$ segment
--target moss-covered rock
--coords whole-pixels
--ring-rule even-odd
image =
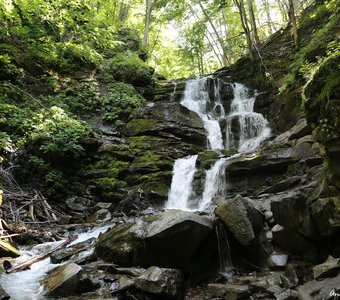
[[[329,176],[332,183],[340,189],[340,113],[340,84],[340,74],[339,70],[340,62],[340,50],[331,55],[320,64],[310,81],[304,86],[305,105],[306,117],[311,126],[318,141],[319,141],[325,146],[326,162],[328,166]]]
[[[156,136],[155,135],[161,136],[167,134],[172,134],[174,137],[182,139],[183,141],[203,146],[206,142],[205,130],[201,118],[195,113],[178,103],[162,104],[164,103],[158,103],[156,104],[148,105],[138,109],[134,110],[126,127],[127,136],[148,135]]]

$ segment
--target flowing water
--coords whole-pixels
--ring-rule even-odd
[[[214,117],[214,110],[210,108],[212,104],[210,100],[208,86],[208,78],[201,78],[188,81],[185,88],[183,100],[181,102],[182,105],[186,107],[190,110],[196,112],[200,116],[203,121],[205,129],[207,133],[208,149],[215,150],[224,148],[223,145],[222,132],[220,127],[218,118]]]
[[[27,270],[15,273],[3,274],[0,277],[1,286],[13,300],[41,300],[45,299],[43,287],[41,283],[47,273],[52,270],[61,265],[62,264],[52,264],[49,257],[34,264]],[[21,256],[17,259],[16,263],[24,262],[48,251],[63,243],[65,241],[59,241],[55,242],[51,242],[40,244],[28,250],[21,250]],[[80,233],[74,241],[67,246],[68,247],[87,240],[98,237],[100,233],[106,231],[110,226],[102,226],[86,232]],[[94,250],[90,248],[85,251],[86,252]]]
[[[194,189],[194,181],[196,170],[197,155],[190,156],[176,160],[173,169],[173,176],[167,203],[166,208],[178,209],[192,211],[207,211],[213,206],[211,201],[215,196],[225,194],[226,190],[226,169],[230,158],[255,151],[259,147],[260,143],[270,135],[270,129],[267,121],[261,114],[254,112],[254,105],[257,94],[251,95],[250,91],[244,85],[237,83],[231,84],[234,96],[230,105],[230,112],[226,115],[220,91],[222,84],[229,84],[217,79],[213,79],[213,99],[210,99],[208,82],[208,78],[198,78],[187,82],[181,104],[199,115],[203,122],[207,137],[207,149],[217,151],[224,149],[236,148],[239,153],[229,158],[221,158],[217,160],[210,169],[206,171],[205,176],[204,187],[202,195],[198,195]],[[215,228],[218,244],[218,249],[220,265],[220,273],[226,277],[231,277],[233,268],[231,260],[229,244],[227,234],[222,224],[217,224]],[[220,127],[220,123],[225,124],[224,130]],[[225,134],[225,141],[223,141],[223,130]]]
[[[255,151],[259,146],[261,142],[270,136],[270,129],[267,121],[261,114],[254,112],[254,105],[256,97],[256,92],[254,96],[250,96],[249,90],[243,85],[235,82],[233,85],[234,94],[234,98],[231,104],[231,111],[226,119],[227,123],[226,130],[226,148],[237,148],[242,153],[247,153]]]
[[[186,210],[186,205],[189,201],[193,191],[192,184],[196,170],[196,165],[197,155],[193,155],[188,157],[179,159],[175,161],[174,168],[174,176],[173,176],[169,195],[168,199],[167,208],[170,208]]]
[[[252,95],[247,87],[239,83],[228,84],[218,79],[209,79],[206,77],[189,80],[186,84],[183,98],[181,104],[199,115],[203,121],[206,132],[208,144],[206,149],[218,151],[224,149],[236,148],[240,153],[236,155],[241,155],[245,153],[254,152],[259,146],[262,141],[269,137],[270,133],[268,122],[261,114],[254,112],[254,105],[257,94]],[[216,161],[210,170],[206,170],[203,194],[198,196],[193,187],[196,170],[196,165],[197,155],[177,160],[174,165],[172,182],[167,203],[166,208],[170,208],[194,211],[198,210],[201,211],[208,210],[211,206],[211,200],[218,195],[224,195],[226,184],[225,171],[229,158],[222,158]],[[233,91],[234,96],[230,105],[230,111],[227,115],[226,113],[220,91],[223,84],[230,85]],[[213,84],[213,96],[209,96],[209,82]],[[222,130],[220,125],[224,120],[225,126]],[[225,140],[224,142],[222,131],[225,135]]]

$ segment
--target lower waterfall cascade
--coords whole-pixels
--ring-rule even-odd
[[[218,154],[220,150],[234,148],[239,151],[233,157],[254,152],[264,140],[270,136],[271,132],[268,121],[264,118],[262,114],[254,112],[254,105],[257,95],[256,90],[251,96],[251,92],[245,85],[238,83],[227,83],[217,78],[213,79],[213,85],[214,91],[212,99],[209,94],[208,77],[194,79],[187,81],[181,103],[182,105],[195,112],[200,116],[203,122],[207,137],[207,149],[216,151]],[[224,194],[226,187],[225,170],[229,159],[224,157],[218,159],[212,167],[206,171],[206,174],[203,192],[201,196],[197,195],[193,187],[193,183],[196,170],[197,154],[176,160],[173,169],[173,177],[166,207],[168,209],[178,209],[192,211],[204,211],[209,209],[213,197]],[[233,91],[233,98],[230,105],[230,112],[226,115],[226,110],[223,105],[220,93],[221,85],[230,85]],[[223,120],[225,125],[221,126]]]

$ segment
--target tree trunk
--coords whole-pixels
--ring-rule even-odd
[[[285,21],[285,23],[288,19],[287,15],[288,7],[285,2],[283,2],[280,0],[277,1],[277,2],[279,9],[280,10],[283,21]]]
[[[206,36],[209,43],[213,51],[221,66],[222,67],[224,66],[223,59],[223,54],[220,53],[220,48],[215,46],[213,42],[214,40],[214,38],[211,32],[206,27]],[[198,21],[200,19],[196,12],[195,11],[189,3],[189,8],[191,12]],[[219,53],[216,52],[218,51]],[[210,39],[209,37],[210,35]]]
[[[247,43],[249,51],[249,56],[252,62],[254,60],[253,51],[253,43],[251,37],[250,31],[248,26],[246,13],[243,0],[234,0],[239,10],[240,17],[242,26],[244,30],[244,32],[246,36]]]
[[[275,24],[274,24],[270,15],[270,7],[268,1],[269,0],[262,0],[262,3],[265,9],[266,14],[267,18],[268,26],[269,26],[269,30],[270,34],[272,34],[277,30]]]
[[[121,24],[124,24],[127,18],[128,14],[131,4],[130,0],[126,6],[125,7],[123,15],[122,13]]]
[[[148,42],[149,34],[150,23],[151,19],[152,5],[152,0],[146,0],[146,6],[145,23],[145,28],[143,41],[143,45],[146,46]]]
[[[227,51],[225,50],[224,43],[217,30],[215,25],[213,23],[211,19],[205,10],[200,1],[199,3],[198,3],[205,17],[206,17],[214,32],[218,41],[223,52],[223,58],[222,56],[223,62],[226,66],[228,63],[227,55]]]
[[[296,48],[298,48],[298,39],[297,26],[295,14],[294,5],[293,0],[289,0],[289,10],[288,15],[289,13],[289,19],[292,27],[292,31],[295,47]]]
[[[256,23],[254,11],[252,2],[250,1],[252,0],[247,0],[247,3],[249,15],[252,32],[253,41],[254,41],[259,44],[260,40],[258,36],[257,28]]]

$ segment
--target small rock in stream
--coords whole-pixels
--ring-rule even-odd
[[[49,297],[57,296],[59,297],[64,296],[68,296],[93,291],[94,287],[91,280],[89,279],[87,275],[80,266],[74,263],[68,263],[55,269],[49,273],[43,281],[43,285],[46,292],[44,296]]]

